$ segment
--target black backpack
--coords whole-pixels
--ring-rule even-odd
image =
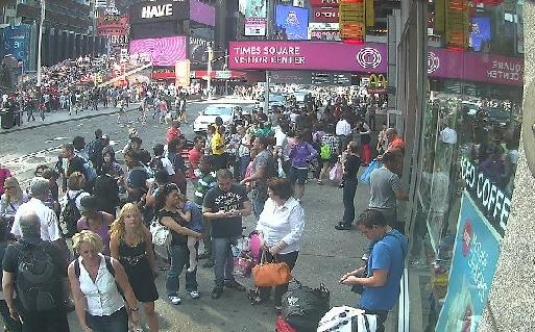
[[[67,192],[67,201],[66,205],[61,214],[62,218],[61,217],[62,222],[60,223],[61,229],[63,233],[66,237],[71,237],[77,233],[77,221],[81,218],[81,214],[76,204],[77,199],[82,192],[78,192],[74,198],[70,198]]]
[[[297,287],[288,291],[283,295],[282,302],[282,314],[286,322],[299,332],[316,331],[321,318],[330,310],[330,293],[322,283],[319,288],[313,289],[307,286],[303,286],[301,283],[296,281]]]
[[[47,248],[45,243],[37,246],[30,246],[21,243],[20,248],[19,262],[16,277],[16,287],[17,295],[23,307],[26,312],[39,312],[61,308],[62,303],[58,303],[56,299],[62,296],[57,297],[58,287],[58,277],[52,256],[50,253],[51,248]]]

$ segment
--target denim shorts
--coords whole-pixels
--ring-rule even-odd
[[[298,169],[294,167],[292,167],[290,171],[289,178],[290,183],[294,184],[296,183],[302,185],[304,185],[308,177],[308,169]]]

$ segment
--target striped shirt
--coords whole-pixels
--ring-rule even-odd
[[[214,172],[206,174],[200,174],[199,179],[195,186],[194,198],[194,202],[198,205],[202,207],[204,198],[209,189],[213,188],[217,183],[217,181]]]

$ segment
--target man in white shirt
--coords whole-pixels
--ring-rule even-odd
[[[341,119],[337,122],[336,127],[336,134],[337,136],[340,140],[340,147],[339,151],[344,151],[346,146],[347,146],[348,142],[352,140],[352,130],[351,126],[347,120],[345,115],[343,115]]]
[[[20,225],[20,220],[21,216],[26,215],[32,212],[36,214],[39,218],[41,226],[41,237],[43,241],[58,242],[64,242],[60,232],[58,220],[56,215],[53,210],[47,207],[43,202],[47,200],[50,191],[48,180],[41,177],[37,177],[32,180],[30,188],[32,198],[31,198],[29,202],[22,204],[17,211],[11,231],[12,234],[19,238],[22,236]]]

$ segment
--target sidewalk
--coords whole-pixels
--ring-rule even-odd
[[[87,110],[69,115],[67,110],[63,110],[53,111],[49,113],[45,113],[45,119],[43,122],[41,119],[38,112],[34,112],[35,121],[26,122],[26,114],[24,113],[22,126],[16,126],[10,129],[0,129],[0,135],[24,130],[33,128],[49,126],[50,125],[72,121],[80,119],[85,119],[117,113],[118,108],[112,107],[105,108],[101,106],[98,111],[91,110]],[[127,112],[137,109],[139,103],[131,103],[129,109],[128,107]]]

